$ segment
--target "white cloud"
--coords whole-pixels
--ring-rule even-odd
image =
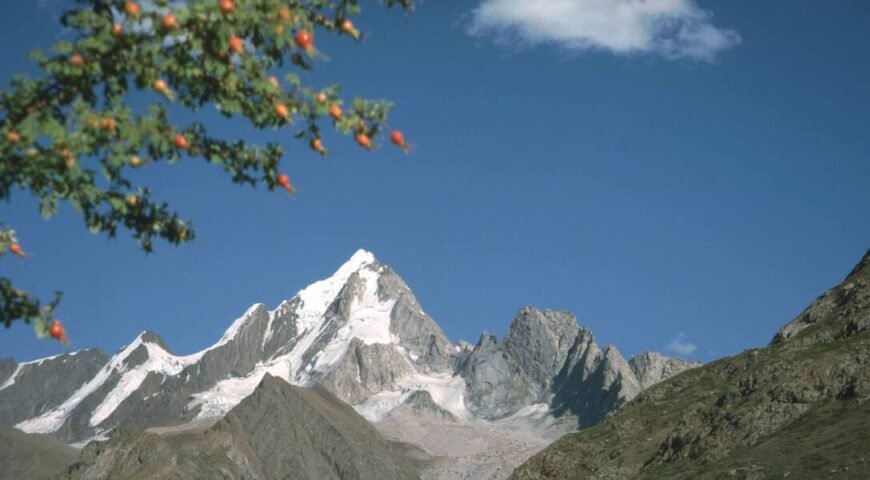
[[[683,333],[679,333],[673,338],[672,338],[665,348],[680,355],[689,355],[697,350],[697,346],[693,343],[689,342],[687,336]]]
[[[711,62],[719,52],[740,43],[740,36],[736,31],[718,28],[711,23],[712,13],[697,6],[694,0],[481,0],[481,4],[472,11],[469,33],[479,36],[492,35],[502,41],[533,45],[540,44],[555,44],[573,51],[601,50],[619,54],[647,53],[660,55],[669,59],[687,58]]]

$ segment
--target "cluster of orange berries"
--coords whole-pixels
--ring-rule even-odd
[[[309,30],[299,29],[293,38],[297,46],[311,56],[316,55],[314,35]],[[350,19],[344,18],[338,22],[338,30],[358,40],[360,33]],[[179,28],[179,19],[171,12],[162,16],[161,25],[166,32]],[[407,152],[411,150],[401,130],[391,131],[390,138],[392,143]],[[228,41],[229,51],[236,54],[243,54],[245,50],[244,40],[233,34]],[[362,129],[355,134],[355,141],[361,147],[370,151],[373,147],[372,138]],[[127,1],[124,5],[124,13],[131,18],[138,18],[142,12],[141,6],[133,1]],[[289,121],[292,113],[285,103],[275,103],[274,108],[275,114],[284,121]],[[218,9],[227,16],[236,10],[235,0],[218,0]],[[190,148],[189,140],[182,134],[176,134],[173,138],[173,146],[181,151]],[[156,79],[151,87],[159,93],[171,97],[172,94],[165,80]],[[310,148],[324,156],[327,152],[320,137],[315,137],[309,143]],[[336,121],[340,120],[344,113],[340,105],[332,103],[328,110],[328,115]],[[292,193],[293,188],[287,175],[283,173],[277,178],[277,184]],[[279,9],[277,16],[281,20],[290,20],[293,12],[287,7]],[[70,62],[78,67],[84,64],[84,59],[78,54],[73,54],[70,58]],[[325,93],[321,92],[316,95],[316,100],[323,105],[330,100]],[[117,23],[112,26],[112,33],[117,36],[123,34],[123,26]],[[279,88],[278,79],[269,76],[268,81],[275,88]],[[115,127],[114,123],[102,125],[104,129],[113,131]],[[283,25],[279,24],[276,33],[283,34]],[[15,132],[7,133],[7,140],[13,141],[8,137]]]

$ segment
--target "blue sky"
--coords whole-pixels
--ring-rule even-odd
[[[39,217],[34,201],[20,192],[0,208],[0,217],[17,228],[21,242],[34,254],[25,261],[3,259],[0,274],[46,297],[56,288],[66,293],[59,312],[77,349],[98,345],[111,353],[145,329],[159,332],[178,354],[209,346],[253,302],[274,306],[308,284],[330,274],[359,247],[371,250],[404,278],[451,339],[476,341],[483,329],[502,334],[521,305],[570,310],[605,343],[613,343],[626,355],[654,349],[705,361],[765,344],[778,328],[846,274],[870,246],[870,53],[870,4],[859,0],[773,2],[660,0],[619,17],[602,0],[573,0],[554,12],[544,0],[424,1],[411,16],[369,7],[356,24],[370,33],[362,45],[320,35],[317,45],[331,58],[304,79],[316,85],[344,82],[346,93],[396,101],[392,120],[418,148],[411,157],[387,146],[365,153],[346,138],[327,136],[333,154],[326,160],[315,157],[285,131],[257,131],[198,112],[219,133],[259,141],[278,140],[288,148],[284,166],[300,189],[296,198],[231,184],[223,174],[196,161],[145,169],[134,177],[195,222],[197,242],[178,249],[158,243],[156,255],[146,256],[124,232],[115,241],[89,234],[69,208],[47,223]],[[62,37],[55,18],[65,0],[6,2],[0,7],[0,79],[30,68],[25,53]],[[0,355],[23,360],[64,352],[57,343],[36,341],[29,326],[17,325],[0,333]]]

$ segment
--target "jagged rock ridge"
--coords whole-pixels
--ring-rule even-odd
[[[477,344],[461,356],[457,371],[466,379],[468,387],[467,406],[477,417],[492,419],[502,418],[532,404],[547,403],[556,415],[570,414],[577,417],[580,426],[594,425],[646,388],[662,380],[699,364],[648,352],[626,361],[614,346],[608,346],[602,349],[597,345],[590,330],[580,327],[571,312],[542,311],[526,306],[517,314],[502,344],[493,335],[484,333]]]
[[[222,416],[253,392],[267,373],[299,386],[321,386],[352,405],[367,419],[377,421],[401,405],[411,405],[454,421],[495,420],[542,406],[555,416],[574,415],[580,425],[595,424],[646,386],[693,365],[657,356],[637,360],[635,369],[613,347],[599,348],[589,330],[579,327],[571,313],[523,308],[512,323],[503,343],[486,333],[474,347],[462,342],[455,347],[432,318],[425,313],[411,290],[393,270],[379,262],[370,252],[358,251],[330,277],[309,286],[273,310],[256,303],[234,322],[217,343],[203,351],[184,356],[173,355],[159,336],[145,332],[111,358],[95,349],[19,365],[0,363],[0,373],[7,372],[0,389],[0,420],[28,432],[49,434],[68,443],[103,437],[120,428],[147,428],[172,426]],[[40,398],[40,403],[26,402],[27,398]]]

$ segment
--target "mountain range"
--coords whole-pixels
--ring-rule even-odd
[[[360,249],[328,279],[311,284],[270,311],[264,304],[255,304],[234,322],[214,345],[191,355],[174,355],[157,333],[144,332],[112,357],[95,348],[24,363],[0,359],[0,421],[25,433],[49,435],[57,440],[80,447],[93,440],[112,439],[103,447],[88,447],[82,452],[97,460],[94,451],[131,441],[172,450],[155,432],[198,431],[194,451],[214,447],[204,436],[237,453],[238,465],[261,465],[259,454],[232,419],[256,417],[250,407],[255,398],[306,398],[310,404],[343,402],[376,427],[388,440],[406,442],[399,448],[418,460],[428,455],[430,478],[454,478],[457,468],[504,479],[517,464],[565,432],[599,423],[642,391],[697,364],[648,352],[626,361],[614,346],[598,347],[591,331],[578,325],[572,313],[523,307],[501,340],[485,332],[475,344],[451,342],[399,276],[369,253]],[[319,462],[363,471],[361,464],[325,456]],[[243,478],[274,478],[257,470],[233,470]],[[395,478],[404,478],[405,456],[395,462]],[[300,389],[316,389],[317,400]],[[129,433],[150,431],[143,437]],[[322,466],[309,466],[317,473]]]

